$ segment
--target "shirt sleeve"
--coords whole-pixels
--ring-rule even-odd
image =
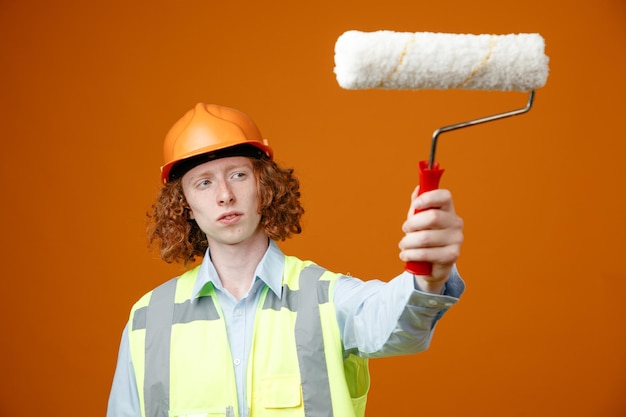
[[[333,294],[338,322],[346,354],[351,353],[370,358],[416,353],[425,350],[429,347],[435,325],[445,312],[458,301],[466,287],[455,266],[447,282],[442,295],[431,294],[419,291],[416,287],[413,275],[405,271],[387,283],[377,280],[364,281],[359,279],[345,276],[340,277],[336,283]]]
[[[130,348],[128,334],[128,324],[123,331],[120,344],[117,363],[109,398],[106,417],[141,417],[141,413],[137,388],[134,370],[130,353]]]

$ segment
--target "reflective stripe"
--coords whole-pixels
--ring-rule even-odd
[[[269,291],[264,302],[262,309],[266,310],[269,309],[280,311],[282,307],[292,312],[299,312],[299,290],[292,290],[287,285],[283,285],[282,296],[280,299],[273,291]],[[315,276],[315,281],[317,288],[312,289],[312,291],[317,291],[317,302],[321,304],[329,302],[329,293],[330,281],[316,281],[320,278]],[[300,278],[302,278],[302,273],[313,266],[309,266],[302,271]],[[322,270],[323,273],[326,270]]]
[[[177,279],[173,279],[154,290],[150,299],[146,316],[145,357],[144,391],[145,411],[146,417],[168,417],[169,404],[170,358],[171,325],[173,313]]]
[[[197,299],[192,303],[189,299],[182,303],[174,304],[173,315],[171,324],[187,323],[198,320],[217,320],[220,318],[216,307],[213,301],[212,297],[205,296]],[[149,307],[143,307],[136,310],[133,319],[133,323],[132,330],[146,329],[146,315]]]
[[[298,311],[295,326],[295,334],[302,386],[304,411],[307,417],[332,417],[333,413],[328,372],[325,353],[319,305],[321,301],[317,299],[320,295],[324,297],[323,288],[320,292],[319,279],[326,269],[316,266],[308,266],[301,271],[300,278],[300,293]],[[325,302],[328,302],[328,287],[326,286]],[[317,293],[318,297],[308,296],[301,296]]]

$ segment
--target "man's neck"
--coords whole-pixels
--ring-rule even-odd
[[[210,252],[211,260],[216,270],[224,288],[239,300],[246,294],[250,287],[254,278],[254,273],[257,267],[267,250],[269,244],[269,240],[265,235],[257,239],[254,239],[234,245],[215,245],[210,247]]]

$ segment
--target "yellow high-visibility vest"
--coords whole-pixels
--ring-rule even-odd
[[[369,381],[368,360],[344,352],[332,297],[333,286],[339,276],[309,262],[286,256],[281,299],[265,286],[259,301],[247,373],[247,399],[251,417],[271,416],[294,417],[364,417]],[[142,297],[131,309],[129,333],[131,356],[135,372],[143,417],[238,417],[237,394],[233,365],[223,316],[213,285],[206,285],[199,297],[190,302],[199,266],[169,281]]]

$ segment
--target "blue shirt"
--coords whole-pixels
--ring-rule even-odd
[[[333,294],[337,317],[344,347],[347,352],[370,358],[415,353],[426,349],[430,342],[435,324],[447,309],[457,302],[465,287],[455,266],[441,296],[422,292],[416,289],[413,275],[404,272],[388,282],[376,280],[365,281],[342,275],[336,282]],[[275,242],[270,240],[269,247],[256,269],[254,279],[246,295],[238,300],[223,287],[208,251],[202,262],[193,291],[193,298],[197,298],[203,287],[211,282],[215,287],[218,299],[224,315],[236,378],[240,416],[247,417],[246,400],[246,368],[251,346],[256,306],[263,288],[267,286],[280,298],[282,294],[282,279],[285,259],[284,255]],[[122,334],[117,365],[108,404],[107,417],[141,417],[138,392],[130,352],[127,323]]]

